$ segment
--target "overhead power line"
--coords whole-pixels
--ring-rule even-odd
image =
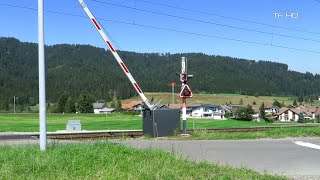
[[[219,23],[212,22],[199,19],[195,19],[186,17],[169,14],[160,12],[143,9],[118,4],[112,3],[107,2],[98,0],[90,0],[98,3],[107,4],[113,6],[115,6],[129,9],[133,9],[139,11],[155,14],[169,17],[181,19],[190,21],[202,23],[219,26],[229,28],[247,31],[253,32],[275,36],[279,36],[289,38],[315,42],[320,43],[320,40],[314,39],[305,38],[301,37],[293,36],[282,34],[257,30],[246,28],[235,26]]]
[[[140,27],[152,29],[162,30],[167,31],[192,35],[200,36],[205,37],[219,39],[231,41],[253,44],[266,46],[270,46],[284,49],[300,51],[304,52],[315,53],[320,54],[320,51],[315,51],[306,49],[302,49],[293,47],[290,47],[272,44],[260,42],[246,40],[240,39],[230,38],[212,35],[200,33],[190,32],[182,30],[178,30],[164,27],[153,26],[149,25],[127,22],[114,20],[101,18],[96,17],[96,19],[97,19],[101,21],[105,21],[114,23],[123,24]],[[55,11],[47,10],[44,11],[48,13],[49,13],[75,17],[82,18],[87,18],[86,16],[68,13]],[[37,11],[37,8],[28,7],[15,5],[10,4],[0,3],[1,6],[5,6],[10,7],[24,9],[30,10]]]
[[[170,5],[156,2],[153,2],[145,0],[136,0],[142,2],[159,6],[167,7],[180,10],[191,12],[195,13],[202,14],[219,17],[221,18],[234,20],[244,22],[253,24],[266,26],[270,27],[274,27],[280,29],[290,30],[292,31],[303,32],[313,34],[320,34],[320,32],[307,31],[305,30],[300,29],[292,28],[281,26],[276,26],[269,24],[255,21],[243,19],[233,17],[229,16],[222,15],[215,13],[210,13],[208,12],[191,9],[180,7]],[[319,2],[320,2],[320,0],[313,0]]]

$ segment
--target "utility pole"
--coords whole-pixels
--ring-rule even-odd
[[[172,103],[170,104],[174,104],[174,86],[177,84],[174,82],[171,83],[172,89]]]
[[[47,144],[46,125],[46,90],[45,85],[46,87],[45,80],[45,62],[44,31],[44,0],[38,0],[38,56],[39,60],[38,64],[39,68],[39,116],[40,136],[40,150],[45,152]]]
[[[13,102],[14,107],[13,108],[14,114],[16,114],[16,99],[19,99],[15,96],[14,95]]]

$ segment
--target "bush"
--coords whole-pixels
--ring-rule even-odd
[[[231,118],[232,117],[232,113],[225,113],[224,117],[225,115],[225,118]]]
[[[274,123],[275,119],[271,117],[265,117],[265,122],[272,123]]]
[[[51,113],[58,113],[59,112],[58,109],[58,105],[57,104],[53,104],[49,106],[51,107],[48,108],[48,112]]]
[[[315,121],[316,123],[320,123],[320,114],[319,114],[317,115],[316,116],[316,120]]]
[[[304,121],[306,122],[304,123],[315,123],[317,121],[313,119],[309,119]]]

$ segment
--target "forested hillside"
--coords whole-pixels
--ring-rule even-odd
[[[190,85],[195,93],[239,93],[251,95],[292,95],[296,96],[317,95],[320,90],[320,76],[309,73],[300,73],[288,70],[288,66],[284,64],[266,61],[257,61],[218,56],[211,56],[200,53],[177,54],[139,53],[122,51],[124,52],[118,52],[123,59],[132,74],[141,87],[144,92],[171,92],[170,82],[178,82],[179,78],[175,73],[180,71],[180,64],[181,56],[188,57],[188,68],[189,74],[193,74],[194,78],[189,81]],[[62,45],[46,46],[47,86],[47,102],[56,102],[63,94],[67,94],[72,97],[77,98],[82,91],[92,95],[95,100],[109,100],[116,97],[121,99],[130,97],[136,95],[135,91],[120,68],[112,57],[111,53],[103,49],[87,45],[76,45],[60,44]],[[21,42],[13,38],[0,38],[0,105],[12,104],[12,100],[13,96],[18,96],[20,104],[32,104],[37,103],[38,93],[38,77],[37,44]]]

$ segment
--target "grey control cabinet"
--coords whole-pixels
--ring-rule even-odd
[[[180,113],[178,109],[160,109],[152,110],[146,109],[142,111],[143,121],[143,134],[149,136],[154,137],[158,137],[171,136],[177,134],[175,133],[180,133]]]
[[[68,120],[68,122],[66,128],[67,131],[81,131],[81,124],[80,120]]]

